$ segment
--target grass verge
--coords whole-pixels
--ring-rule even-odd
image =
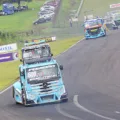
[[[37,18],[37,14],[40,8],[40,6],[42,6],[45,0],[41,0],[43,1],[36,1],[30,2],[28,3],[29,9],[29,10],[21,12],[16,13],[12,15],[2,16],[0,16],[0,27],[1,31],[11,31],[15,32],[22,31],[26,31],[32,29],[32,25],[33,21]],[[34,7],[34,11],[33,9]]]
[[[3,90],[4,89],[14,82],[15,82],[16,79],[19,75],[18,71],[18,67],[20,63],[19,61],[16,61],[14,62],[0,63],[0,90]],[[50,43],[50,45],[52,49],[52,51],[54,55],[55,56],[61,53],[77,42],[84,37],[75,37],[73,38],[62,40],[60,40]]]

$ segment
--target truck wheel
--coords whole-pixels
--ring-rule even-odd
[[[68,102],[68,98],[64,99],[60,102]]]
[[[25,96],[25,94],[23,90],[22,91],[22,101],[23,105],[26,105]]]
[[[20,103],[16,102],[16,105],[20,105]]]
[[[14,96],[15,92],[14,94],[15,91],[13,86],[12,91],[12,93],[13,99],[15,95]]]
[[[15,100],[15,88],[13,86],[12,90],[12,94],[14,95],[12,95]],[[21,103],[15,102],[16,104],[20,104]]]

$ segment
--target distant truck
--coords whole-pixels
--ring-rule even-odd
[[[106,29],[104,25],[104,20],[102,18],[96,17],[92,17],[91,15],[88,17],[83,17],[85,18],[84,23],[84,33],[86,40],[90,39],[91,38],[96,38],[104,36],[106,36]]]
[[[108,12],[107,13],[108,18],[109,17],[115,22],[116,26],[120,26],[120,10],[116,10]]]
[[[37,44],[30,43],[26,43],[26,45],[22,50],[23,62],[24,63],[19,66],[20,80],[13,84],[13,98],[15,99],[16,103],[19,103],[25,105],[25,106],[37,104],[41,104],[55,102],[66,102],[68,99],[67,94],[64,83],[63,82],[61,71],[62,69],[63,71],[63,66],[58,64],[57,61],[52,58],[52,56],[49,45],[41,43]]]
[[[1,16],[6,15],[11,15],[15,13],[16,12],[28,10],[28,6],[25,4],[18,7],[15,7],[13,4],[9,3],[4,3],[2,6],[2,10],[0,10],[0,14]]]
[[[9,15],[14,14],[14,5],[10,3],[4,3],[2,6],[2,10],[0,10],[0,15]]]
[[[117,30],[118,28],[118,26],[114,20],[114,19],[109,16],[105,16],[104,19],[104,23],[107,29],[112,30]]]

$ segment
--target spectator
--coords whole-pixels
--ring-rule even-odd
[[[72,27],[72,19],[70,17],[69,20],[70,27]]]

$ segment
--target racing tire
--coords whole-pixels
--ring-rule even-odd
[[[65,103],[63,102],[68,102],[68,98],[64,99],[60,101],[62,102]]]
[[[15,93],[14,87],[13,86],[12,91],[12,95],[14,99]]]
[[[103,37],[106,37],[106,31],[104,36],[103,34]]]
[[[103,35],[103,37],[107,36],[105,35],[107,34]]]
[[[20,105],[20,103],[16,102],[15,101],[16,105]]]
[[[12,95],[15,100],[14,96],[15,98],[15,90],[13,86],[12,91]],[[16,105],[17,103],[17,105],[21,103],[15,102]]]
[[[25,94],[23,89],[22,91],[22,101],[23,105],[27,107],[28,105],[26,103],[25,97],[26,99]]]
[[[105,35],[102,37],[106,37],[106,35]]]
[[[106,29],[105,31],[105,35],[103,35],[104,38],[106,35]]]

